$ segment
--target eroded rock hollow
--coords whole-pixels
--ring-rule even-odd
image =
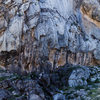
[[[63,66],[68,63],[76,65],[77,64],[82,65],[86,65],[91,66],[100,64],[100,0],[0,0],[0,66],[4,68],[11,69],[19,69],[22,71],[28,71],[28,72],[44,68],[51,69],[61,66]]]

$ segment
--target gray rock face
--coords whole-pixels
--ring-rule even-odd
[[[34,94],[32,94],[31,96],[30,94],[30,99],[28,100],[42,100],[38,95]]]
[[[69,78],[68,83],[70,87],[81,86],[87,85],[87,79],[89,78],[90,74],[90,70],[86,67],[85,66],[83,67],[75,68],[75,70],[73,70]]]
[[[100,78],[100,68],[96,66],[94,67],[96,68],[92,67],[88,67],[84,66],[80,67],[75,66],[77,67],[72,67],[72,72],[70,76],[69,77],[68,81],[69,87],[74,87],[87,86],[89,84],[94,82],[94,83],[98,82],[99,84]]]
[[[53,100],[65,100],[65,96],[62,94],[59,93],[53,96]]]
[[[1,67],[3,67],[7,66],[6,68],[10,69],[14,67],[19,67],[21,71],[27,71],[29,72],[33,70],[38,70],[38,68],[42,66],[46,66],[50,65],[52,69],[53,68],[56,67],[63,66],[67,63],[84,65],[99,65],[100,63],[99,51],[100,29],[100,13],[99,15],[100,9],[100,2],[97,0],[94,1],[88,0],[37,0],[1,0],[0,3],[0,57],[0,63]]]
[[[2,100],[10,98],[10,93],[6,90],[2,90],[4,89],[0,90],[0,100]]]

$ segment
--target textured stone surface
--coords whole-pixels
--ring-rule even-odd
[[[90,75],[90,71],[89,68],[88,68],[84,66],[83,67],[75,68],[72,72],[68,80],[69,86],[71,87],[80,86],[87,85],[87,79],[88,79]]]
[[[37,72],[28,73],[21,75],[21,72],[20,74],[14,73],[8,72],[10,71],[0,69],[0,100],[71,100],[89,100],[94,99],[99,100],[100,98],[100,67],[95,66],[95,67],[77,66],[72,66],[72,65],[70,66],[60,67],[50,73],[43,73],[37,74]],[[87,84],[84,84],[85,83]]]
[[[9,99],[10,98],[10,94],[7,90],[1,89],[0,92],[0,100]]]
[[[100,52],[100,48],[99,44],[100,36],[100,1],[98,0],[65,0],[1,0],[0,3],[0,63],[1,67],[5,67],[9,69],[25,71],[31,72],[29,71],[37,70],[38,72],[38,68],[42,69],[44,65],[45,66],[48,67],[52,69],[59,66],[63,66],[67,63],[84,65],[99,65],[100,63],[100,56],[99,58]]]
[[[53,100],[65,100],[65,96],[59,93],[55,95],[54,94]]]

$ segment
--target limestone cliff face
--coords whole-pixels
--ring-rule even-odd
[[[99,65],[100,63],[100,0],[0,0],[0,65],[1,67],[11,69],[11,68],[15,69],[20,68],[23,72],[24,70],[29,71],[37,70],[39,68],[54,68],[59,66],[63,66],[67,63],[85,65]]]

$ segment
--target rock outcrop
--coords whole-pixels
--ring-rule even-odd
[[[0,100],[92,100],[94,99],[99,100],[100,98],[100,67],[90,67],[82,66],[84,67],[78,66],[66,66],[64,67],[60,67],[54,71],[48,74],[49,73],[45,73],[37,74],[37,72],[28,73],[25,75],[17,75],[19,74],[8,72],[10,71],[0,69]]]
[[[44,68],[51,69],[56,68],[60,66],[64,66],[65,64],[70,63],[76,65],[76,64],[83,65],[99,65],[100,63],[100,9],[100,0],[47,0],[0,0],[0,66],[4,68],[15,70],[27,71],[29,72],[40,69],[40,70]]]

